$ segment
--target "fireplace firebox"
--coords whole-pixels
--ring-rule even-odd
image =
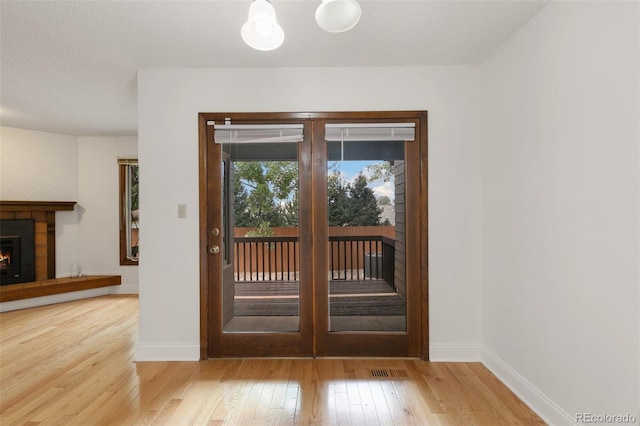
[[[34,219],[18,219],[16,220],[0,220],[0,285],[4,285],[34,281],[35,279],[35,252]]]

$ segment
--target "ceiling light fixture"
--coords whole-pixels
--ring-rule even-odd
[[[317,23],[324,31],[335,33],[345,32],[353,28],[358,22],[361,15],[361,10],[360,6],[356,0],[322,0],[322,4],[316,9],[315,18]]]
[[[274,8],[268,0],[254,0],[249,9],[248,20],[243,26],[241,30],[242,37],[246,44],[255,49],[265,51],[273,50],[279,47],[284,41],[284,32],[277,22]]]

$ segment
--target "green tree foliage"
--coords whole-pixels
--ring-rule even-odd
[[[254,228],[261,236],[272,227],[298,226],[298,164],[294,162],[281,161],[279,162],[234,162],[234,204],[235,226]],[[328,208],[329,226],[375,226],[380,224],[380,210],[372,190],[368,185],[367,179],[361,172],[352,183],[347,183],[337,171],[328,174]]]
[[[376,226],[380,224],[380,217],[381,211],[377,204],[373,191],[367,186],[368,182],[366,177],[361,172],[355,179],[353,184],[349,185],[349,199],[350,209],[353,215],[349,226]]]
[[[353,213],[350,208],[350,202],[347,194],[348,186],[339,173],[332,173],[328,175],[328,214],[329,226],[348,226],[353,217]]]
[[[235,226],[262,229],[266,227],[297,226],[298,220],[297,196],[298,186],[298,165],[294,162],[281,161],[277,162],[234,162],[234,210]]]
[[[139,198],[139,190],[138,192],[139,184],[139,165],[137,164],[133,165],[133,164],[129,166],[130,179],[131,205],[131,210],[138,210]]]
[[[251,212],[249,204],[249,196],[246,189],[242,184],[241,176],[234,172],[234,216],[235,225],[240,227],[255,226],[250,224],[253,223],[251,216]]]
[[[390,161],[384,161],[379,163],[368,165],[366,169],[369,175],[369,182],[380,180],[385,182],[389,182],[393,176],[392,165]]]
[[[333,172],[328,177],[328,206],[329,226],[376,226],[380,224],[380,219],[381,211],[378,206],[372,189],[367,186],[368,182],[365,176],[361,173],[355,178],[354,182],[350,184],[346,183],[339,173]]]
[[[384,196],[380,196],[377,201],[378,203],[378,205],[391,205],[392,203],[391,199],[387,196],[386,195]]]

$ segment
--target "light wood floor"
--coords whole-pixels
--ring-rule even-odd
[[[147,424],[192,425],[427,425],[431,424],[456,425],[542,424],[541,420],[479,363],[432,363],[409,359],[231,359],[184,362],[133,363],[133,357],[137,335],[137,297],[108,296],[0,314],[0,425],[97,425],[101,424],[130,425]],[[390,377],[372,377],[372,369],[374,374],[387,373]]]

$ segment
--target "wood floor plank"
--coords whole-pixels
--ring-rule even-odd
[[[413,359],[222,359],[193,362],[133,362],[137,337],[137,297],[106,296],[96,298],[0,314],[0,425],[133,425],[154,424],[177,425],[446,425],[536,425],[545,423],[480,363],[431,363]],[[373,377],[370,372],[377,369],[406,372],[406,377]]]
[[[504,416],[514,415],[521,423],[529,425],[544,425],[545,423],[522,401],[518,398],[514,396],[512,392],[494,375],[485,367],[479,363],[471,363],[468,366],[478,377],[486,387],[488,391],[492,394],[492,398],[499,400],[501,404],[492,405],[487,408],[496,409]]]
[[[368,381],[363,380],[359,380],[357,384],[360,395],[363,413],[365,424],[370,425],[377,425],[381,424],[375,402],[374,401],[370,386]]]

